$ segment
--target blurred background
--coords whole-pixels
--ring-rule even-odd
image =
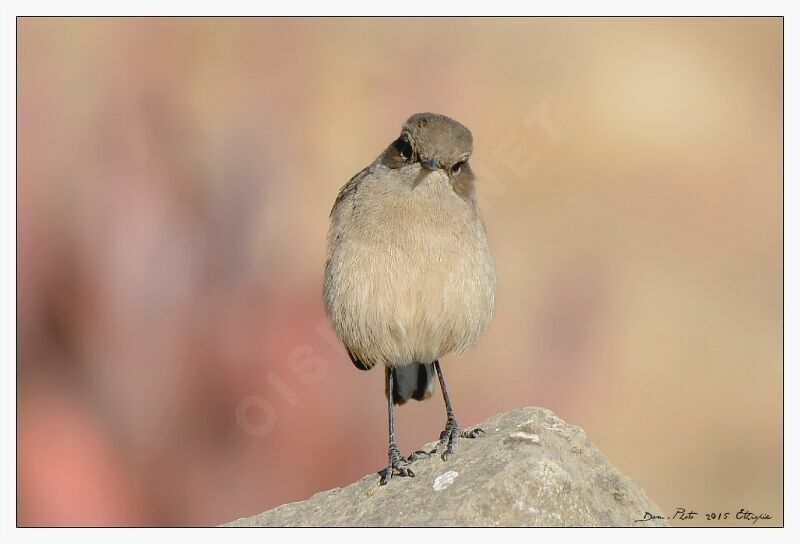
[[[443,359],[456,413],[464,427],[522,405],[539,405],[582,427],[616,467],[636,481],[669,515],[679,506],[701,512],[751,510],[782,524],[782,21],[777,18],[691,19],[186,19],[22,18],[18,20],[18,335],[17,519],[20,525],[214,525],[347,484],[386,465],[386,423],[383,372],[357,372],[326,322],[320,293],[329,212],[339,188],[394,140],[408,115],[429,110],[457,118],[474,132],[478,191],[499,278],[496,315],[482,344],[464,356]],[[445,413],[439,397],[399,409],[399,443],[405,454],[438,437]]]

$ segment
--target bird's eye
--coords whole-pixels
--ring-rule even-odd
[[[413,150],[411,145],[405,138],[400,138],[395,141],[394,146],[398,151],[404,160],[409,160],[413,155]]]
[[[458,174],[462,168],[464,164],[465,161],[459,161],[452,166],[451,170],[452,174]]]

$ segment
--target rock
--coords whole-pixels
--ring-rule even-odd
[[[267,512],[232,522],[228,526],[641,526],[667,525],[663,520],[640,522],[646,512],[663,517],[661,510],[628,478],[613,467],[579,427],[569,425],[546,409],[527,407],[498,415],[479,425],[487,432],[483,438],[460,439],[455,454],[445,462],[437,455],[413,462],[414,478],[393,478],[386,486],[380,486],[378,474],[373,473],[344,488],[337,488],[316,494],[307,500],[283,505]],[[429,451],[436,442],[424,446]]]

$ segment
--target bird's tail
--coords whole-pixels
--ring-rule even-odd
[[[392,399],[393,404],[403,404],[410,399],[421,400],[426,399],[432,395],[434,390],[434,379],[435,371],[432,363],[424,364],[411,363],[411,364],[390,368],[389,370],[393,375],[393,379],[394,385]]]

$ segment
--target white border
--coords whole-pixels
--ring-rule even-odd
[[[798,472],[792,459],[798,459],[796,415],[798,404],[793,392],[798,383],[798,348],[792,331],[797,331],[798,279],[798,168],[793,150],[799,149],[797,139],[798,109],[791,97],[800,96],[798,85],[799,49],[797,4],[790,1],[765,1],[759,2],[696,0],[691,2],[663,1],[641,2],[616,0],[603,2],[578,1],[541,4],[518,4],[504,0],[493,0],[490,4],[461,2],[439,3],[418,1],[361,3],[354,0],[293,2],[276,5],[240,0],[179,2],[171,1],[106,2],[102,1],[23,1],[5,0],[0,8],[0,64],[3,76],[1,100],[2,114],[2,190],[0,218],[4,265],[2,269],[2,335],[0,343],[6,355],[2,366],[0,424],[3,439],[0,443],[0,541],[5,542],[35,542],[45,540],[62,542],[137,542],[152,538],[162,541],[189,540],[194,543],[215,542],[221,539],[263,543],[267,539],[315,537],[285,529],[262,530],[154,529],[16,529],[15,447],[16,395],[16,248],[15,141],[15,39],[17,15],[424,15],[652,15],[746,15],[784,16],[785,51],[785,193],[785,279],[785,331],[789,331],[785,344],[785,482],[785,529],[697,529],[649,530],[645,535],[631,529],[538,530],[534,533],[519,529],[505,529],[495,537],[515,541],[538,539],[549,542],[582,539],[603,542],[672,542],[677,538],[723,540],[727,543],[761,541],[798,542]],[[349,543],[394,537],[381,530],[340,529],[325,532],[324,539]],[[456,529],[458,535],[426,528],[404,536],[422,541],[435,538],[486,539],[488,534]]]
[[[712,0],[637,2],[633,0],[611,0],[600,3],[592,0],[576,0],[537,4],[500,0],[489,3],[458,1],[435,2],[418,0],[407,0],[401,3],[342,0],[334,3],[323,0],[305,0],[276,4],[270,4],[253,0],[228,0],[222,1],[198,0],[188,3],[177,0],[149,0],[105,2],[101,0],[75,0],[68,2],[56,0],[31,0],[27,1],[9,0],[3,8],[4,13],[19,15],[45,15],[52,16],[77,15],[204,16],[216,15],[239,16],[269,15],[274,16],[376,16],[380,15],[405,16],[584,16],[631,16],[781,16],[793,11],[791,0],[783,1],[769,0],[757,1],[730,0],[723,3]]]

